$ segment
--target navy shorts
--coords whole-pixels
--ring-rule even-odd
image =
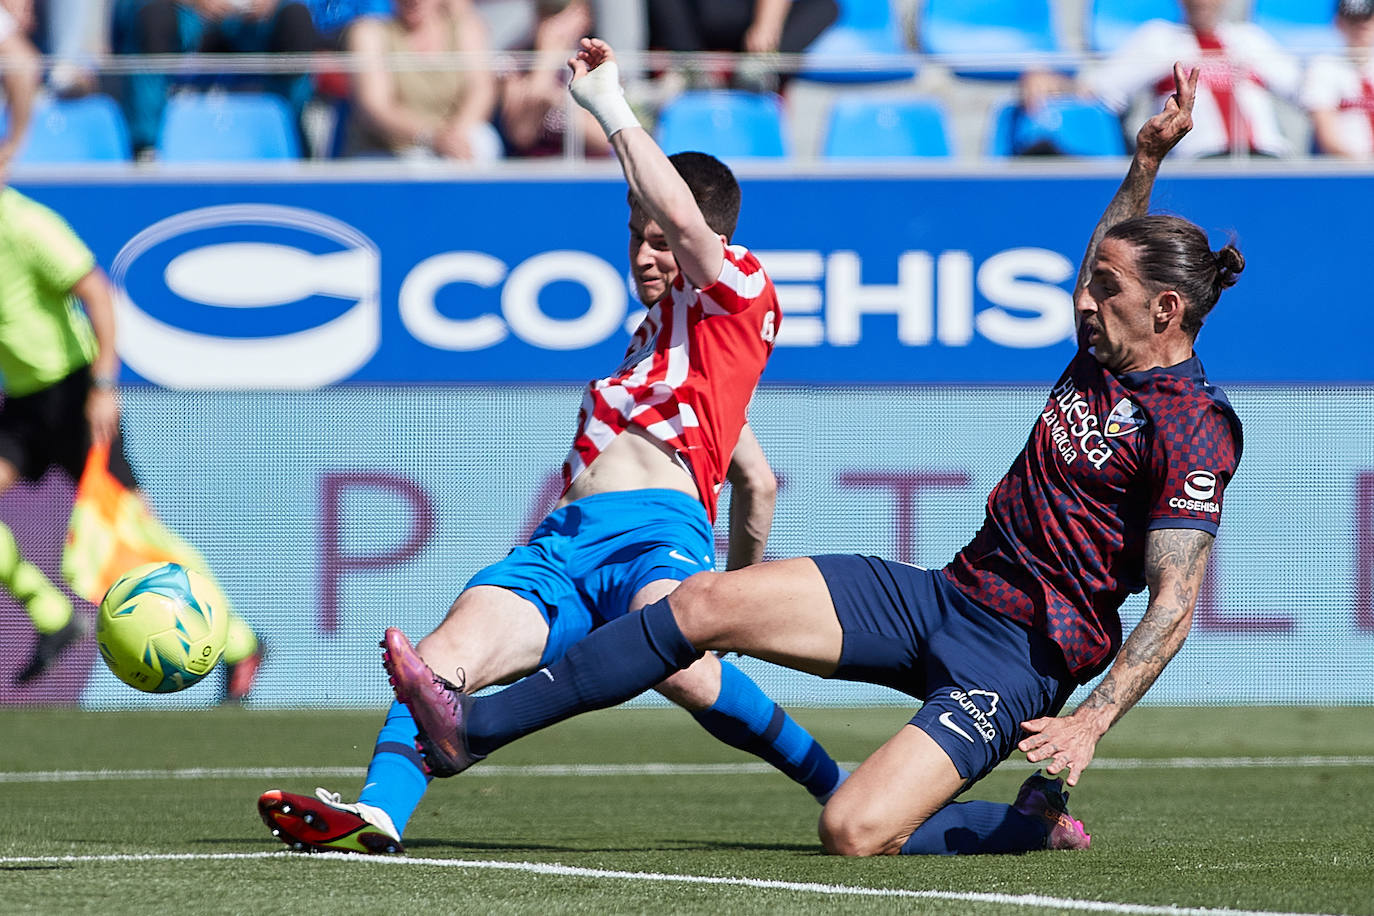
[[[941,572],[854,554],[813,557],[827,584],[844,634],[840,663],[832,677],[888,686],[922,700],[923,705],[911,720],[945,750],[968,785],[984,776],[1011,753],[1022,736],[1021,721],[1057,714],[1077,685],[1068,672],[1058,647],[1047,637],[969,601]]]
[[[540,664],[546,665],[561,658],[569,647],[599,626],[626,613],[635,594],[650,582],[667,579],[681,581],[696,573],[715,569],[714,533],[701,503],[687,494],[665,488],[592,494],[549,513],[525,545],[512,550],[505,558],[478,572],[465,587],[485,585],[502,587],[531,601],[538,607],[551,629]]]

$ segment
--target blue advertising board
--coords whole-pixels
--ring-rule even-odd
[[[201,183],[157,179],[27,184],[22,189],[66,215],[117,282],[122,353],[130,379],[179,388],[300,389],[339,383],[585,381],[617,363],[637,316],[627,277],[624,181],[603,174],[575,180],[472,179],[437,181],[250,180]],[[1072,284],[1086,239],[1120,178],[1098,173],[1085,176],[807,176],[745,178],[744,212],[735,240],[757,251],[777,285],[785,316],[765,383],[1039,383],[1055,376],[1071,354]],[[1160,180],[1154,208],[1185,215],[1205,227],[1217,247],[1233,233],[1249,262],[1239,285],[1225,294],[1198,342],[1211,377],[1223,382],[1359,382],[1374,379],[1365,320],[1372,294],[1366,273],[1340,254],[1369,248],[1374,176],[1341,174],[1294,177],[1183,175]]]

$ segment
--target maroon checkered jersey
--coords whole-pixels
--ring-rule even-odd
[[[611,376],[591,382],[583,398],[575,440],[563,467],[564,492],[615,437],[633,424],[676,452],[691,471],[709,518],[714,521],[717,502],[753,393],[771,351],[781,315],[774,286],[753,254],[739,245],[726,245],[720,275],[712,285],[699,290],[691,288],[680,272],[669,292],[653,305],[632,337],[624,360]]]
[[[1081,349],[1054,387],[1025,447],[989,496],[984,526],[943,572],[957,588],[981,606],[1017,620],[1049,636],[1060,648],[1071,671],[1083,683],[1105,668],[1122,645],[1119,608],[1127,596],[1143,589],[1146,534],[1156,528],[1194,528],[1216,534],[1224,490],[1236,470],[1242,447],[1241,423],[1221,390],[1209,384],[1197,356],[1168,368],[1114,375]]]

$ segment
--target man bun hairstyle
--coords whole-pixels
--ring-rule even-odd
[[[668,158],[688,186],[708,225],[712,230],[730,240],[736,228],[741,204],[741,189],[731,170],[717,158],[703,152],[677,152]]]
[[[1178,292],[1185,302],[1181,325],[1182,331],[1195,338],[1222,291],[1234,285],[1245,266],[1245,259],[1232,241],[1214,252],[1204,231],[1194,223],[1176,216],[1153,214],[1122,221],[1109,229],[1103,238],[1115,238],[1132,245],[1136,252],[1137,267],[1142,281],[1153,294],[1168,289]]]
[[[1216,252],[1218,296],[1221,290],[1230,288],[1238,281],[1239,277],[1245,266],[1245,260],[1243,256],[1233,243],[1229,243]]]

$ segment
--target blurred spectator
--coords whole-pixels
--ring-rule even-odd
[[[722,51],[758,54],[801,53],[838,18],[839,8],[835,0],[680,0],[648,0],[650,45],[664,50],[678,52]],[[742,74],[751,84],[747,88],[773,88],[768,85],[751,85],[760,81],[760,74]],[[767,81],[776,86],[776,78]]]
[[[297,0],[115,0],[112,47],[115,53],[132,54],[310,52],[316,49],[316,34],[308,8]],[[167,73],[138,73],[126,78],[123,100],[135,154],[141,155],[155,146],[170,84]],[[270,88],[285,97],[300,124],[300,115],[313,90],[309,73],[276,75],[266,79]]]
[[[570,73],[566,61],[576,52],[578,40],[593,34],[592,9],[586,0],[542,0],[538,5],[538,19],[532,49],[538,55],[528,71],[509,74],[502,81],[501,104],[499,123],[509,156],[525,157],[561,155],[568,140],[569,117],[575,118],[580,129],[585,155],[600,157],[610,154],[610,144],[595,118],[580,107],[569,108],[570,96],[566,89]]]
[[[390,17],[394,11],[394,0],[305,0],[320,41],[320,47],[329,50],[344,50],[347,29],[355,21],[366,16]]]
[[[1314,130],[1314,144],[1316,152],[1356,159],[1374,159],[1374,56],[1370,53],[1374,44],[1374,0],[1339,0],[1336,12],[1336,24],[1346,43],[1348,56],[1321,55],[1310,62],[1301,96],[1302,105],[1310,114]]]
[[[476,5],[488,27],[491,47],[496,50],[511,50],[528,49],[534,45],[540,20],[567,4],[558,0],[476,0]],[[596,37],[603,39],[615,48],[623,77],[637,65],[630,59],[646,50],[648,32],[646,0],[589,0]]]
[[[111,26],[110,0],[47,0],[42,11],[42,33],[44,48],[53,60],[48,72],[47,82],[54,92],[63,96],[83,95],[96,90],[100,81],[94,62],[96,58],[107,52]]]
[[[0,7],[0,63],[3,67],[0,80],[4,90],[8,117],[4,135],[0,140],[0,184],[7,180],[9,168],[21,146],[30,126],[34,99],[39,79],[40,63],[37,51],[21,30],[19,23],[4,7]]]
[[[38,22],[34,0],[0,0],[0,7],[9,14],[20,32],[31,38],[36,34]]]
[[[1173,90],[1172,66],[1176,60],[1201,69],[1191,132],[1178,144],[1173,156],[1200,157],[1236,153],[1269,156],[1290,155],[1294,149],[1280,128],[1275,96],[1295,100],[1301,79],[1300,64],[1260,27],[1250,22],[1221,20],[1227,0],[1180,0],[1185,24],[1155,20],[1142,24],[1100,67],[1086,71],[1079,79],[1079,91],[1095,97],[1116,114],[1125,116],[1142,91],[1150,91],[1156,112]],[[1073,89],[1065,76],[1031,71],[1021,81],[1023,106],[1033,114],[1048,95]]]
[[[797,53],[809,46],[838,16],[839,8],[834,0],[739,0],[648,0],[650,44],[665,50],[686,52],[710,50],[761,53],[775,52]]]
[[[501,141],[491,121],[496,104],[496,81],[490,66],[485,25],[469,0],[397,0],[395,16],[387,18],[366,17],[353,23],[347,34],[347,48],[360,57],[360,69],[354,75],[354,108],[347,127],[345,155],[406,154],[479,162],[495,160],[501,156]],[[387,58],[394,54],[426,55],[457,52],[470,54],[465,66],[455,69],[408,69]]]

